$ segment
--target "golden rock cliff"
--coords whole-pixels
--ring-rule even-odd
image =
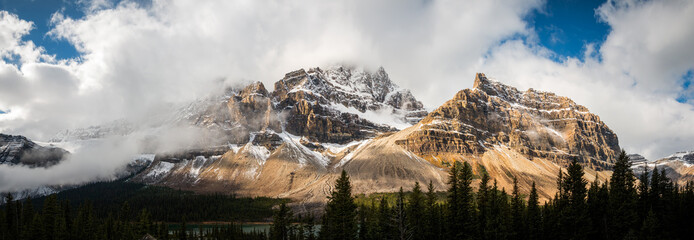
[[[454,98],[445,103],[422,120],[418,129],[404,139],[397,141],[399,145],[439,165],[450,165],[450,159],[441,159],[436,156],[447,154],[465,154],[481,156],[495,146],[506,146],[530,159],[539,158],[550,160],[564,167],[573,160],[577,160],[587,167],[597,170],[609,169],[614,162],[619,151],[617,136],[602,122],[598,116],[589,112],[587,108],[577,104],[568,98],[545,92],[537,91],[532,89],[522,92],[512,87],[487,79],[484,74],[477,74],[473,89],[466,89],[458,92]]]

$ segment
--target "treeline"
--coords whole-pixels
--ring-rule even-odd
[[[88,201],[73,209],[68,199],[60,202],[54,194],[45,199],[41,211],[35,210],[29,199],[23,202],[10,199],[0,210],[0,239],[141,239],[144,234],[149,234],[158,239],[288,239],[297,240],[320,239],[410,239],[418,240],[451,239],[644,239],[692,239],[694,229],[694,185],[679,186],[666,177],[664,171],[656,169],[643,171],[638,182],[623,151],[615,165],[609,182],[587,182],[581,165],[574,161],[565,172],[560,172],[557,184],[559,191],[550,201],[541,204],[534,182],[527,196],[520,194],[516,180],[510,192],[497,186],[496,182],[482,171],[477,192],[473,188],[473,168],[467,163],[455,163],[450,170],[449,183],[445,201],[440,201],[438,192],[430,182],[424,191],[418,182],[408,194],[400,190],[393,205],[384,197],[360,204],[355,201],[348,175],[343,171],[328,199],[324,213],[319,223],[314,223],[312,216],[295,216],[284,201],[274,202],[280,206],[273,214],[273,223],[268,233],[262,232],[244,233],[239,225],[220,225],[205,229],[187,227],[186,220],[194,219],[213,220],[202,215],[190,214],[197,204],[224,205],[236,198],[207,195],[208,200],[200,201],[174,190],[160,196],[165,199],[173,196],[180,200],[153,200],[154,205],[162,205],[159,209],[151,204],[137,205],[127,202],[119,205],[118,209],[101,213]],[[240,204],[237,209],[230,209],[217,213],[205,213],[211,216],[224,218],[245,211]],[[164,219],[181,217],[179,227],[163,224]],[[137,199],[135,193],[127,199]],[[144,198],[133,202],[149,200]],[[155,211],[164,211],[155,215]]]
[[[119,212],[123,204],[127,202],[130,208],[137,210],[147,209],[153,220],[171,222],[179,222],[184,218],[188,221],[267,221],[273,214],[272,207],[288,200],[263,197],[251,198],[222,194],[196,194],[191,191],[185,191],[173,189],[166,187],[144,185],[144,184],[120,181],[92,183],[79,188],[62,191],[56,194],[58,199],[66,200],[70,203],[72,208],[77,208],[81,203],[90,202],[93,207],[96,216],[103,218],[109,214]],[[41,206],[46,198],[33,199],[34,206]]]
[[[483,172],[477,192],[472,189],[473,174],[472,167],[466,163],[455,163],[450,172],[446,201],[442,203],[436,201],[435,190],[430,183],[425,193],[417,182],[409,195],[400,190],[395,206],[388,204],[385,198],[368,204],[357,205],[352,196],[348,177],[345,172],[337,181],[335,189],[329,198],[319,235],[321,239],[483,239],[691,239],[694,235],[694,185],[678,186],[666,177],[663,170],[645,171],[637,182],[626,154],[622,152],[615,165],[609,182],[586,182],[582,165],[572,162],[565,174],[561,171],[557,184],[559,191],[550,201],[540,204],[534,182],[528,197],[519,193],[517,180],[510,192],[500,188]],[[292,236],[275,233],[272,239],[291,239],[280,236]]]
[[[0,240],[30,239],[49,240],[76,239],[141,239],[146,233],[158,239],[198,239],[201,235],[208,239],[267,239],[267,234],[263,232],[244,233],[239,225],[231,224],[223,224],[215,227],[194,231],[190,227],[186,228],[185,222],[206,221],[265,221],[273,215],[272,207],[287,201],[283,199],[263,198],[237,198],[232,195],[213,194],[209,195],[198,195],[188,191],[173,190],[168,188],[116,181],[96,183],[33,200],[29,198],[18,202],[9,194],[4,196],[6,204],[0,206]]]

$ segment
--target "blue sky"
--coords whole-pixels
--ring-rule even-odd
[[[586,44],[591,43],[600,44],[608,33],[609,29],[608,25],[598,20],[594,10],[605,1],[597,0],[548,0],[543,8],[531,12],[525,19],[536,31],[538,39],[540,45],[552,50],[556,55],[554,60],[561,60],[567,57],[574,57],[582,59]],[[54,13],[59,12],[74,19],[78,19],[84,16],[85,6],[77,1],[67,0],[32,0],[28,1],[0,0],[0,9],[16,14],[22,19],[34,22],[34,28],[25,39],[33,41],[37,45],[44,47],[47,53],[54,55],[59,59],[73,58],[80,55],[73,46],[66,41],[46,35],[52,26],[51,17]]]
[[[595,13],[595,9],[605,2],[601,0],[549,0],[543,8],[534,11],[528,15],[526,20],[535,30],[538,36],[539,44],[550,49],[555,53],[557,59],[563,59],[567,57],[574,57],[582,59],[586,44],[599,44],[603,42],[609,31],[609,26],[605,23],[599,20]]]
[[[63,0],[0,0],[0,9],[16,14],[22,19],[33,22],[35,28],[22,40],[32,40],[36,45],[44,47],[46,52],[53,55],[60,59],[71,58],[77,57],[78,54],[74,47],[65,40],[58,40],[46,35],[51,28],[51,16],[58,11],[67,16],[79,18],[85,15],[81,8],[75,1]]]

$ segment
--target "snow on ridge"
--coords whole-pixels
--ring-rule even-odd
[[[282,139],[285,143],[291,143],[292,148],[293,147],[301,153],[308,156],[314,160],[304,158],[304,156],[297,156],[300,166],[306,166],[310,161],[319,166],[327,167],[330,162],[325,156],[319,153],[307,148],[307,147],[300,143],[302,137],[293,135],[285,131],[285,132],[278,134]]]
[[[342,158],[339,163],[334,166],[333,168],[337,168],[343,166],[349,162],[356,154],[362,150],[364,146],[369,145],[367,144],[373,140],[374,139],[369,139],[360,143],[357,148],[352,151]]]
[[[145,176],[146,178],[150,179],[154,182],[155,182],[161,179],[170,173],[171,171],[175,166],[175,164],[170,162],[159,161],[156,165],[154,165],[151,169]]]
[[[254,145],[250,142],[249,141],[241,150],[241,152],[246,153],[252,156],[257,160],[259,165],[264,165],[265,161],[269,158],[271,154],[269,150],[263,146],[260,146]]]
[[[403,120],[401,116],[392,113],[394,109],[389,106],[384,106],[384,108],[378,111],[374,111],[368,110],[364,112],[361,112],[357,109],[352,107],[347,107],[341,104],[337,104],[331,103],[330,107],[340,112],[350,113],[358,115],[361,118],[376,124],[389,126],[401,130],[413,125]]]

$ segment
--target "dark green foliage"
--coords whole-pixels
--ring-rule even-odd
[[[610,181],[609,192],[609,214],[608,237],[615,239],[622,239],[631,230],[635,230],[635,221],[637,217],[636,207],[637,203],[637,194],[635,186],[636,179],[631,169],[631,165],[625,151],[622,151],[615,164]]]
[[[425,197],[418,182],[416,182],[411,194],[409,195],[407,209],[406,214],[407,218],[407,222],[411,233],[411,239],[416,240],[424,240],[425,236],[424,232],[426,227],[425,225],[426,223],[425,214],[426,208]]]
[[[92,204],[94,215],[105,217],[110,213],[114,213],[116,218],[134,220],[142,209],[147,209],[150,218],[157,221],[178,222],[184,217],[189,221],[264,221],[273,215],[272,208],[287,200],[262,197],[254,198],[243,198],[222,194],[195,194],[189,191],[174,190],[170,188],[117,181],[112,182],[102,182],[89,184],[79,188],[67,190],[56,194],[56,198],[68,200],[74,210],[87,201]],[[32,200],[36,207],[47,198],[39,198]]]
[[[402,240],[406,239],[410,239],[412,235],[412,231],[409,226],[408,221],[409,217],[407,216],[405,204],[405,198],[402,186],[399,191],[397,200],[395,208],[392,210],[394,211],[393,215],[395,220],[396,232],[395,236],[393,236],[394,239],[398,239]]]
[[[291,222],[293,217],[292,211],[287,207],[285,203],[281,203],[278,209],[273,216],[273,222],[270,231],[270,240],[289,240],[289,230],[291,226]]]
[[[535,182],[533,182],[529,195],[527,207],[527,211],[525,217],[525,222],[527,226],[527,235],[526,239],[541,239],[543,230],[542,225],[542,219],[541,210],[539,206],[538,198],[539,198],[536,187]]]
[[[351,187],[347,173],[343,169],[341,176],[337,179],[334,190],[329,197],[328,203],[326,205],[323,225],[320,232],[320,237],[323,239],[335,239],[339,240],[346,239],[355,239],[357,236],[357,207],[351,194]]]
[[[525,204],[521,195],[518,188],[518,182],[516,178],[514,178],[514,184],[512,193],[511,204],[511,226],[510,239],[523,239],[527,236],[525,220],[524,218],[525,214]]]

